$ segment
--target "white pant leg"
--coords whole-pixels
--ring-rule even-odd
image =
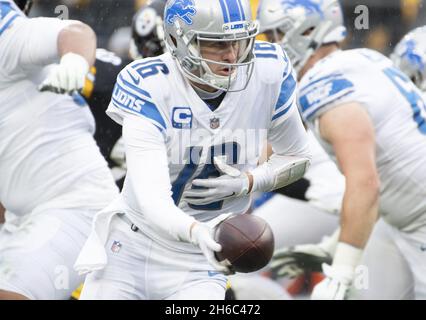
[[[117,215],[111,223],[111,231],[105,246],[108,258],[108,263],[104,269],[90,273],[86,278],[81,297],[82,300],[115,299],[147,299],[151,300],[168,299],[193,299],[197,297],[201,299],[224,299],[227,279],[224,275],[213,271],[202,254],[190,252],[173,250],[157,243],[139,231],[135,232],[131,230],[130,225]]]
[[[395,228],[392,228],[392,234],[395,240],[396,245],[397,245],[405,258],[407,260],[414,279],[414,286],[415,298],[421,300],[426,300],[426,225],[410,233],[400,231]]]
[[[225,288],[221,285],[217,283],[213,282],[201,282],[199,283],[193,283],[186,287],[181,288],[180,290],[165,299],[166,300],[224,300],[225,296]]]
[[[99,272],[93,272],[87,275],[84,284],[79,300],[146,300],[146,298],[140,294],[142,293],[137,291],[136,284],[133,277],[128,274],[124,274],[123,270],[118,270],[114,271],[115,268],[107,267],[109,268],[107,273]],[[119,272],[123,272],[121,278]]]
[[[392,229],[387,223],[380,219],[376,224],[371,236],[365,249],[361,263],[361,266],[365,266],[368,273],[360,272],[357,276],[368,276],[366,279],[358,278],[354,281],[355,287],[353,299],[368,300],[375,300],[380,299],[391,300],[414,299],[414,282],[412,273],[409,265],[403,254],[397,245]],[[357,283],[360,284],[357,288]]]
[[[260,207],[254,211],[254,214],[259,216],[266,220],[271,227],[273,231],[275,239],[275,249],[307,243],[315,243],[320,242],[323,236],[332,234],[339,224],[339,217],[327,213],[314,207],[306,202],[298,200],[292,199],[288,197],[277,194]]]
[[[0,232],[0,289],[17,293],[31,299],[69,299],[71,294],[83,280],[73,269],[74,262],[90,231],[91,220],[95,213],[76,209],[57,209],[13,219],[7,220]]]

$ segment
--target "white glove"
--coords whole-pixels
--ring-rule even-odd
[[[222,175],[218,178],[204,179],[197,179],[192,182],[192,186],[203,187],[196,189],[189,189],[183,193],[183,200],[194,205],[204,205],[223,200],[241,196],[248,194],[249,184],[249,180],[248,176],[237,169],[227,164],[224,157],[214,157],[214,164]]]
[[[190,239],[191,243],[199,247],[209,263],[218,271],[222,272],[226,274],[232,274],[233,272],[230,267],[225,261],[219,262],[215,257],[214,252],[220,252],[222,249],[221,245],[215,241],[213,237],[215,228],[219,223],[228,218],[232,214],[223,214],[205,223],[197,222],[191,227]]]
[[[293,278],[302,274],[306,271],[311,272],[322,272],[321,268],[323,263],[331,264],[338,241],[340,231],[339,227],[331,236],[322,238],[324,239],[318,244],[309,244],[297,245],[293,247],[285,247],[276,251],[275,252],[270,265],[271,270],[276,277],[286,277]]]
[[[324,276],[325,274],[326,278],[316,285],[313,290],[311,297],[312,300],[344,300],[347,296],[353,280],[354,276],[354,272],[353,268],[349,266],[341,265],[332,266],[325,264],[322,265]]]
[[[61,59],[60,64],[54,66],[47,77],[39,87],[39,91],[48,91],[60,94],[67,94],[71,95],[75,92],[83,89],[85,81],[85,78],[89,70],[89,65],[85,58],[80,55],[73,53],[66,53]]]

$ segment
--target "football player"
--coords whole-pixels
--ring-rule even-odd
[[[423,167],[426,151],[426,128],[425,113],[426,103],[418,89],[402,72],[394,67],[391,61],[379,53],[368,49],[340,50],[339,43],[346,35],[339,1],[333,0],[317,1],[285,0],[264,0],[261,5],[263,15],[260,19],[262,27],[270,39],[281,43],[293,62],[300,82],[299,105],[304,119],[329,154],[335,159],[346,179],[346,186],[341,213],[341,229],[331,265],[324,264],[322,269],[327,278],[314,288],[312,299],[342,299],[346,297],[355,277],[355,269],[359,264],[371,232],[380,213],[386,223],[383,227],[394,248],[399,249],[400,256],[408,262],[410,268],[402,277],[414,277],[416,298],[426,297],[426,280],[424,276],[426,232],[425,228],[426,216],[426,187]]]
[[[134,61],[119,74],[107,113],[122,126],[128,171],[120,197],[95,218],[93,230],[75,265],[78,271],[91,273],[87,276],[82,294],[82,299],[224,299],[226,279],[223,273],[230,273],[230,265],[215,260],[214,253],[222,248],[212,237],[213,227],[231,213],[238,214],[244,213],[250,205],[250,193],[257,191],[269,191],[291,183],[302,177],[309,163],[310,154],[307,146],[306,133],[296,107],[296,82],[289,59],[278,45],[255,41],[259,26],[252,20],[249,1],[173,0],[169,0],[166,5],[164,20],[166,45],[169,51],[158,57]],[[266,137],[271,142],[274,153],[266,163],[256,167]]]
[[[78,92],[83,87],[84,79],[95,57],[96,38],[90,27],[77,21],[64,21],[48,18],[27,18],[21,9],[28,11],[31,1],[0,0],[0,133],[0,201],[6,210],[6,220],[0,231],[0,299],[67,299],[83,278],[71,269],[78,253],[89,233],[92,217],[109,203],[118,193],[111,174],[93,138],[94,120],[88,107]]]

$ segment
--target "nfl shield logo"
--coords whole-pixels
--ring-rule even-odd
[[[119,242],[121,241],[114,241],[111,247],[111,251],[114,253],[118,253],[120,250],[122,246],[123,245]]]
[[[213,117],[215,118],[210,119],[210,127],[211,129],[215,129],[219,128],[220,124],[220,122],[219,118]]]

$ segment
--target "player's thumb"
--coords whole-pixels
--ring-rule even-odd
[[[222,250],[222,246],[218,243],[209,235],[208,236],[206,235],[205,239],[205,243],[207,247],[211,250],[215,252],[220,252]]]
[[[232,177],[237,177],[241,175],[241,172],[237,169],[227,164],[227,160],[226,156],[215,156],[213,159],[214,164],[216,168],[221,172],[219,173],[225,174]]]

